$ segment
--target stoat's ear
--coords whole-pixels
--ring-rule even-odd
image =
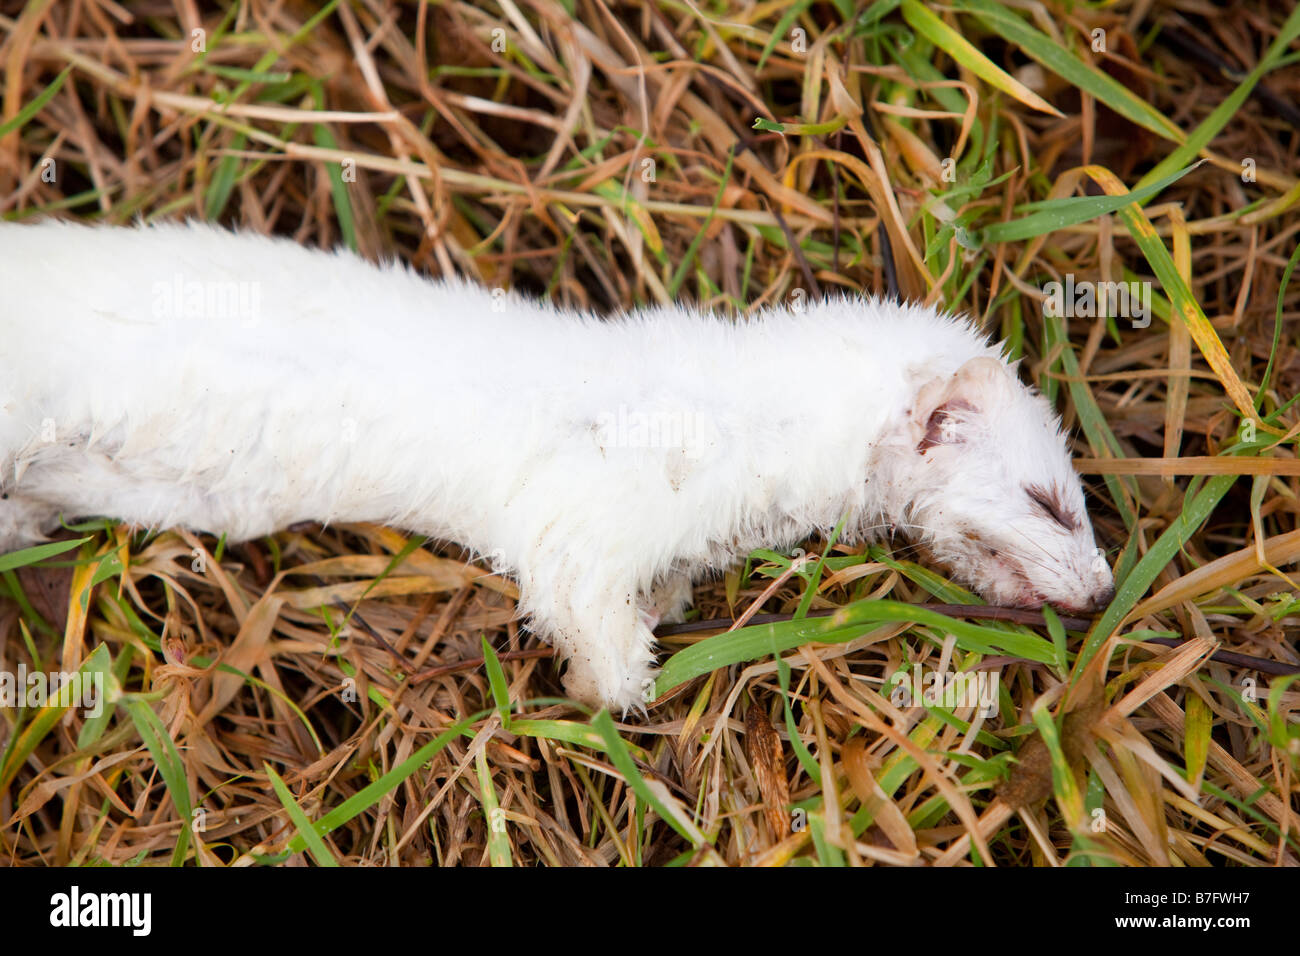
[[[975,400],[994,398],[1003,393],[1012,380],[1007,367],[998,359],[986,356],[981,356],[969,360],[959,368],[952,378],[952,389],[954,394],[965,393],[965,397]]]
[[[938,445],[960,444],[969,438],[974,420],[982,413],[991,411],[1013,382],[1008,371],[1000,360],[983,356],[969,360],[950,377],[931,379],[919,388],[912,413],[912,418],[917,440],[917,451],[923,453]]]

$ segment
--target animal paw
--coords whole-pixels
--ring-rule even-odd
[[[576,658],[570,658],[562,682],[565,695],[571,699],[598,710],[604,703],[594,670],[587,661],[580,661]]]
[[[601,662],[600,667],[588,659],[575,656],[569,659],[567,670],[562,682],[566,696],[595,709],[606,707],[613,713],[625,715],[630,711],[638,711],[644,714],[655,698],[655,677],[659,670],[648,653],[644,659],[631,662],[615,670],[609,662]]]

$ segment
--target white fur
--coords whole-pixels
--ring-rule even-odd
[[[565,687],[575,696],[620,707],[640,706],[653,669],[653,623],[683,605],[683,581],[760,546],[787,547],[816,530],[829,531],[848,507],[854,541],[894,526],[925,545],[962,580],[995,602],[1083,609],[1108,595],[1111,571],[1097,555],[1079,484],[1053,414],[969,324],[917,307],[846,297],[733,322],[684,307],[650,309],[605,320],[452,281],[429,281],[403,268],[197,224],[112,229],[51,222],[0,226],[0,492],[0,553],[38,540],[64,516],[107,515],[144,527],[186,526],[248,540],[304,520],[381,522],[470,546],[520,582],[521,608],[569,661]],[[1025,486],[1055,487],[1080,526],[1067,531],[1029,499]],[[221,308],[213,294],[243,282],[244,308]]]

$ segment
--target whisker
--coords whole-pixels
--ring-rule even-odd
[[[1053,575],[1057,573],[1055,569],[1037,560],[1022,552],[1016,556],[1038,567],[1048,573],[1049,575]],[[1018,530],[1013,528],[1013,530],[1032,543],[1034,543],[1028,536]],[[1048,554],[1049,559],[1052,556]]]
[[[1031,538],[1022,531],[1020,529],[1012,527],[1012,530],[1038,549],[1049,559],[1053,557],[1052,553],[1049,551],[1038,542]]]

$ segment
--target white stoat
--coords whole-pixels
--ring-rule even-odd
[[[349,253],[313,251],[288,241],[194,224],[112,229],[49,221],[0,227],[0,553],[40,540],[59,516],[105,515],[148,527],[184,526],[247,540],[302,521],[371,521],[459,542],[518,579],[521,609],[568,660],[565,688],[575,698],[626,708],[640,705],[654,670],[652,625],[689,601],[689,578],[761,546],[786,547],[850,514],[851,541],[896,526],[993,603],[1083,610],[1105,603],[1113,591],[1110,569],[1096,548],[1078,479],[1054,413],[972,325],[922,307],[847,297],[733,321],[674,305],[603,319],[454,281],[430,281],[399,265],[377,267]]]

